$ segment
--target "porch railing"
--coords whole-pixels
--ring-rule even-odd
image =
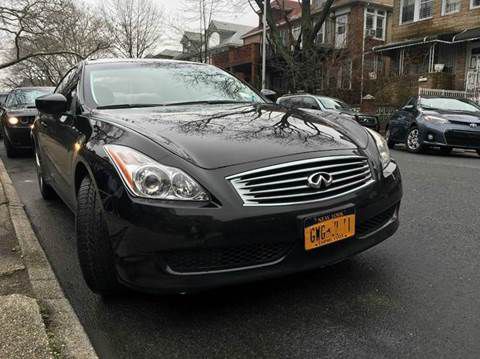
[[[437,89],[419,88],[419,93],[418,91],[419,96],[439,96],[455,98],[463,98],[471,100],[480,103],[480,94],[473,91],[463,91],[453,90]]]

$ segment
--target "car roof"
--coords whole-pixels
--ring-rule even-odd
[[[195,62],[178,60],[166,59],[162,59],[144,58],[140,59],[122,58],[102,58],[104,59],[86,60],[84,62],[85,65],[102,64],[128,63],[166,63],[191,64],[208,65],[203,63]]]
[[[27,90],[44,89],[55,89],[55,87],[51,86],[29,86],[25,87],[18,87],[13,90],[13,91],[22,90]]]

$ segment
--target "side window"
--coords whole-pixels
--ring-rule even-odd
[[[67,104],[68,112],[72,113],[76,113],[77,111],[76,93],[79,76],[79,72],[77,68],[74,68],[67,73],[67,74],[57,87],[54,93],[60,93],[64,95],[67,100]]]
[[[60,82],[55,90],[55,93],[59,93],[64,94],[64,92],[68,86],[69,83],[75,73],[75,67],[68,72]]]
[[[403,107],[412,106],[413,106],[415,101],[414,97],[410,97]]]
[[[303,97],[303,108],[314,109],[319,109],[318,102],[317,104],[316,100],[310,97]]]
[[[13,93],[10,93],[7,99],[6,103],[6,107],[10,108],[15,107],[16,107],[17,104],[15,92],[11,92]]]

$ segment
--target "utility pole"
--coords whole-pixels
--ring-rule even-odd
[[[267,29],[266,30],[267,22],[267,1],[270,1],[268,0],[264,0],[263,19],[263,31],[262,52],[262,89],[266,89],[266,55],[267,57],[266,51]]]

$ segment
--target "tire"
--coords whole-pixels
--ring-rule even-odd
[[[4,143],[6,151],[7,157],[9,158],[13,158],[17,157],[19,153],[17,149],[14,148],[14,147],[6,136],[4,136]]]
[[[451,154],[451,153],[453,150],[453,148],[451,147],[440,147],[440,153],[443,155],[447,155]]]
[[[35,150],[34,149],[35,160],[35,164],[37,175],[37,179],[40,191],[43,199],[49,201],[49,200],[53,200],[57,198],[57,195],[55,191],[50,185],[45,182],[43,175],[43,170],[41,165],[41,161],[37,151]]]
[[[388,147],[391,149],[393,149],[394,148],[396,143],[390,139],[390,129],[388,128],[386,129],[385,138],[387,142]]]
[[[409,152],[416,153],[420,153],[424,151],[424,145],[420,142],[419,137],[419,131],[418,127],[411,127],[406,137],[405,142],[406,147]]]
[[[86,283],[91,290],[96,293],[103,296],[110,296],[119,293],[122,288],[117,279],[115,268],[114,254],[109,237],[99,196],[91,179],[87,176],[82,181],[78,192],[76,221],[77,243],[78,256],[81,269]]]

